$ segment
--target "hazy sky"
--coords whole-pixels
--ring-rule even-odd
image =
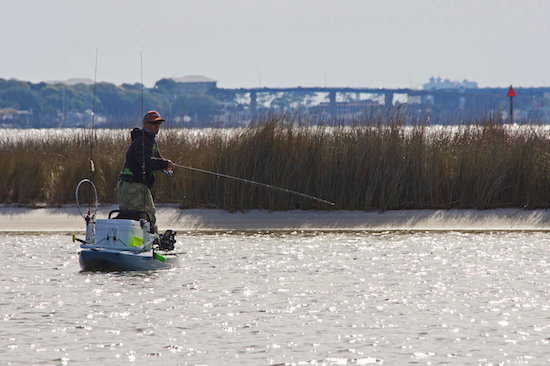
[[[37,82],[82,77],[93,79],[98,48],[97,80],[119,84],[140,82],[142,56],[144,84],[149,88],[160,78],[202,75],[217,80],[219,87],[343,86],[358,87],[421,87],[431,76],[478,82],[479,86],[550,86],[550,0],[268,0],[0,0],[2,18],[0,25],[3,52],[0,58],[0,78]]]

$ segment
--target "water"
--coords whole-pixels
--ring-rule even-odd
[[[0,146],[9,142],[13,143],[31,141],[61,140],[65,141],[79,137],[91,136],[92,129],[80,128],[59,128],[37,129],[24,129],[0,128]],[[247,128],[239,127],[231,127],[229,128],[167,128],[171,133],[186,138],[193,142],[209,136],[225,137],[229,138],[247,131]],[[527,134],[535,132],[540,138],[547,137],[550,133],[550,125],[546,124],[514,124],[512,125],[504,125],[501,127],[510,133]],[[430,126],[424,126],[424,131],[428,136],[449,135],[454,135],[467,128],[472,131],[476,131],[482,127],[478,125],[462,126],[464,125],[432,125]],[[116,140],[129,137],[130,128],[114,129],[96,128],[93,132],[99,140]],[[308,128],[313,130],[322,129],[329,134],[332,131],[351,131],[354,127],[346,126],[339,127],[327,126],[312,126]],[[402,131],[411,133],[416,127],[411,126],[404,126]]]
[[[2,253],[0,283],[0,364],[34,365],[179,365],[401,365],[405,364],[444,365],[548,364],[550,359],[550,260],[548,252],[549,234],[545,232],[391,232],[188,233],[180,236],[177,251],[185,251],[179,269],[137,273],[79,273],[75,245],[67,235],[0,235]]]

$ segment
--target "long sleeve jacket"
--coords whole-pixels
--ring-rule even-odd
[[[163,158],[160,153],[155,140],[155,135],[151,134],[148,130],[136,127],[131,132],[132,142],[126,153],[126,159],[122,171],[119,176],[119,179],[129,182],[145,184],[149,189],[152,189],[155,181],[155,172],[163,170],[167,168],[169,160]],[[145,174],[143,174],[143,160],[145,157]]]

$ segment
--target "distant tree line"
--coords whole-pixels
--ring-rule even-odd
[[[222,102],[232,102],[235,98],[234,92],[211,88],[205,92],[196,91],[185,94],[178,91],[172,79],[160,79],[153,88],[144,88],[142,94],[141,83],[117,85],[101,81],[95,85],[78,84],[69,86],[63,83],[34,83],[12,79],[0,79],[0,110],[4,112],[4,117],[0,116],[0,124],[11,124],[15,127],[32,127],[36,128],[84,126],[90,123],[92,108],[97,116],[101,116],[97,122],[104,123],[106,127],[119,127],[134,124],[141,114],[143,96],[143,108],[147,110],[154,109],[159,110],[164,117],[181,117],[175,120],[183,121],[184,116],[188,116],[187,121],[205,120],[219,112],[223,106]],[[19,112],[17,116],[10,115],[9,121],[6,116],[9,109]]]
[[[339,123],[346,123],[361,115],[368,115],[372,109],[387,108],[381,103],[369,101],[357,102],[352,94],[344,95],[344,100],[331,107],[329,103],[314,104],[317,97],[314,92],[257,93],[257,108],[252,110],[246,99],[234,90],[218,88],[214,85],[197,90],[185,88],[173,79],[162,79],[156,82],[153,88],[142,88],[140,83],[116,85],[104,82],[95,84],[33,83],[11,79],[0,79],[0,127],[33,128],[78,127],[89,127],[92,122],[92,109],[95,113],[93,120],[97,127],[127,128],[140,122],[142,110],[157,109],[168,122],[173,127],[198,127],[216,125],[246,125],[254,112],[256,116],[267,111],[318,114],[321,120],[339,115]],[[509,99],[504,95],[496,97],[492,94],[463,97],[455,93],[440,93],[430,97],[415,97],[417,102],[397,103],[393,106],[402,109],[407,108],[409,117],[416,118],[420,115],[429,115],[430,124],[452,123],[456,124],[489,111],[496,114],[504,121],[509,119]],[[547,95],[536,98],[530,95],[514,98],[514,121],[519,122],[523,121],[549,123],[550,100]]]

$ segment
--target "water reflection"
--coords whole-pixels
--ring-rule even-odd
[[[182,259],[180,268],[163,271],[106,273],[80,273],[74,243],[65,235],[0,235],[0,246],[4,254],[0,279],[0,313],[3,320],[1,348],[2,359],[15,363],[72,364],[122,360],[131,364],[294,364],[358,365],[379,364],[452,364],[547,363],[550,323],[548,233],[540,232],[261,232],[257,233],[187,233],[179,236],[178,248],[187,253]]]

